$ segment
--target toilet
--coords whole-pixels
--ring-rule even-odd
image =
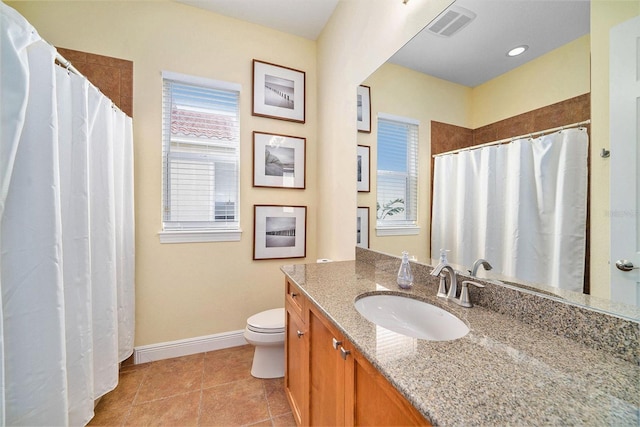
[[[284,352],[285,330],[285,308],[277,308],[264,311],[256,314],[248,318],[244,333],[244,337],[247,342],[255,347],[251,375],[257,378],[278,378],[284,376]]]

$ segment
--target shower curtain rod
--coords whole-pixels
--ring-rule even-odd
[[[450,154],[456,154],[463,151],[467,151],[488,146],[497,145],[509,142],[527,137],[539,136],[547,133],[551,133],[562,130],[581,126],[585,125],[590,124],[590,120],[586,120],[584,121],[558,127],[535,132],[517,136],[495,141],[477,145],[471,147],[467,147],[449,151],[447,152],[432,155],[432,159],[433,158]]]
[[[72,72],[82,77],[83,77],[87,78],[81,73],[72,65],[70,61],[66,60],[61,54],[56,51],[56,56],[55,60],[62,66]]]
[[[56,50],[56,56],[55,61],[57,61],[61,66],[65,68],[69,71],[85,79],[86,79],[87,83],[97,89],[101,93],[103,92],[96,86],[85,76],[72,65],[70,61],[65,58]],[[115,103],[112,99],[108,98],[111,102],[112,107],[122,111]]]

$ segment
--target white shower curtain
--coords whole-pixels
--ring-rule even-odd
[[[118,380],[118,363],[132,354],[134,325],[134,290],[133,149],[131,120],[85,79],[55,65],[55,51],[19,13],[0,2],[2,40],[1,51],[0,119],[0,287],[1,291],[0,336],[0,424],[5,425],[85,425],[93,416],[94,400],[115,388]]]
[[[495,272],[527,281],[581,292],[583,288],[586,244],[587,172],[588,134],[584,128],[568,129],[535,139],[519,139],[508,144],[488,146],[435,158],[431,251],[437,254],[440,249],[449,249],[448,261],[470,267],[477,258],[486,258],[493,266]]]

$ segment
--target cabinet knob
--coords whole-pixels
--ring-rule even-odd
[[[342,356],[343,360],[346,360],[348,355],[352,352],[348,350],[343,349],[345,348],[344,347],[340,347],[341,354],[341,358]]]
[[[298,293],[292,292],[291,295],[292,298],[294,298],[298,296]]]
[[[333,348],[337,350],[338,348],[342,343],[342,341],[339,341],[335,338],[333,338],[332,341]]]
[[[297,330],[297,334],[298,338],[301,338],[304,334],[305,333],[299,330]]]

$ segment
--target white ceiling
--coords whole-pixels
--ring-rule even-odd
[[[175,0],[181,3],[204,9],[226,16],[261,25],[287,33],[297,35],[312,40],[316,40],[336,7],[338,0]]]
[[[590,32],[590,4],[588,0],[457,0],[455,4],[476,13],[476,18],[449,39],[424,30],[416,36],[391,58],[391,62],[466,86],[474,87],[555,49]],[[529,49],[523,54],[517,57],[509,57],[505,54],[511,49],[520,45],[528,45]]]
[[[389,60],[394,63],[470,87],[476,86],[588,33],[590,26],[590,0],[456,0],[454,4],[474,12],[477,16],[472,22],[450,38],[445,38],[423,30]],[[310,39],[316,40],[333,12],[338,2],[347,0],[176,0],[182,3]],[[514,46],[525,44],[530,47],[525,54],[515,58],[506,57],[506,52]]]

